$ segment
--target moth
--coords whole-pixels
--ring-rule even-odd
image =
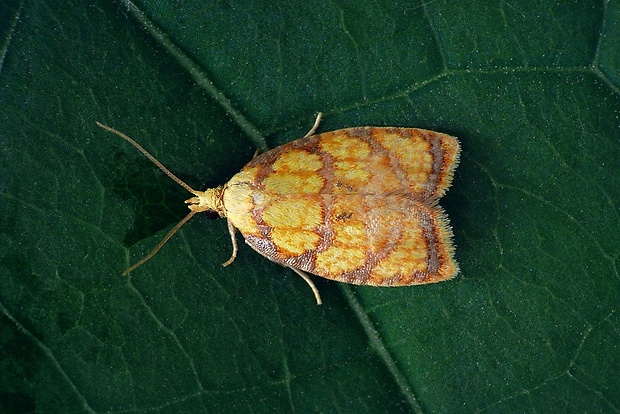
[[[256,156],[224,185],[202,191],[195,190],[177,177],[134,140],[119,131],[97,122],[98,126],[119,136],[134,146],[168,176],[194,196],[185,201],[190,211],[163,239],[151,253],[124,271],[124,276],[145,263],[172,237],[175,232],[198,212],[214,212],[227,221],[232,244],[232,255],[222,266],[229,266],[235,259],[239,250],[235,234],[238,229],[248,245],[261,255],[294,271],[304,279],[312,289],[318,305],[322,303],[319,292],[307,272],[343,283],[374,286],[404,286],[441,282],[454,277],[459,271],[454,255],[453,234],[446,215],[437,202],[451,185],[454,172],[459,162],[460,146],[457,139],[448,135],[423,129],[390,127],[353,127],[314,135],[322,118],[320,112],[313,126],[305,136]]]

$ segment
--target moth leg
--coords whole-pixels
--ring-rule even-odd
[[[235,235],[236,230],[234,226],[232,224],[230,220],[227,220],[228,230],[231,237],[232,244],[233,248],[233,251],[231,256],[227,261],[222,264],[223,268],[229,265],[234,261],[237,256],[238,251],[238,247]]]
[[[317,304],[317,305],[321,305],[322,301],[318,290],[308,275],[304,272],[298,269],[291,267],[290,268],[303,278],[310,287],[314,293]]]
[[[311,129],[307,132],[303,138],[309,137],[310,136],[314,134],[318,128],[319,125],[322,119],[323,114],[320,112],[319,111],[315,120],[314,124]]]

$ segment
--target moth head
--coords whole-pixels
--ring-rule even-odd
[[[200,212],[215,213],[220,217],[226,217],[225,209],[224,209],[222,197],[223,193],[223,185],[216,188],[208,189],[205,191],[191,191],[195,196],[185,201],[188,206],[189,210],[196,213]]]

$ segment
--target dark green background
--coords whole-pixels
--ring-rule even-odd
[[[5,412],[113,412],[134,413],[211,412],[369,412],[618,412],[620,408],[620,7],[619,1],[314,1],[293,2],[241,1],[23,1],[0,2],[0,411]],[[363,125],[409,126],[432,129],[460,137],[464,153],[452,187],[442,202],[452,221],[461,273],[454,281],[428,286],[388,289],[349,286],[316,278],[325,304],[318,308],[305,281],[242,245],[235,264],[222,268],[232,249],[224,220],[193,219],[153,260],[124,279],[120,272],[151,249],[185,213],[185,193],[124,142],[95,126],[96,119],[128,133],[192,186],[203,188],[224,183],[250,159],[256,147],[272,147],[304,135],[318,110],[326,113],[320,131]]]

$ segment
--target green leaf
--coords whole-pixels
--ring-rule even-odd
[[[215,1],[68,2],[8,0],[0,4],[0,410],[6,412],[617,412],[620,408],[620,279],[618,262],[620,243],[620,7],[618,1],[528,1],[329,2]],[[225,222],[194,218],[152,260],[124,279],[119,273],[151,250],[186,212],[186,194],[128,144],[94,125],[97,120],[129,134],[190,185],[201,189],[223,184],[251,158],[255,148],[272,147],[304,135],[319,110],[326,114],[320,132],[360,125],[410,126],[436,130],[459,137],[464,151],[452,188],[441,201],[453,224],[461,272],[455,280],[435,285],[388,289],[350,286],[315,278],[325,305],[318,307],[304,280],[242,245],[235,264],[222,268],[232,249]]]

